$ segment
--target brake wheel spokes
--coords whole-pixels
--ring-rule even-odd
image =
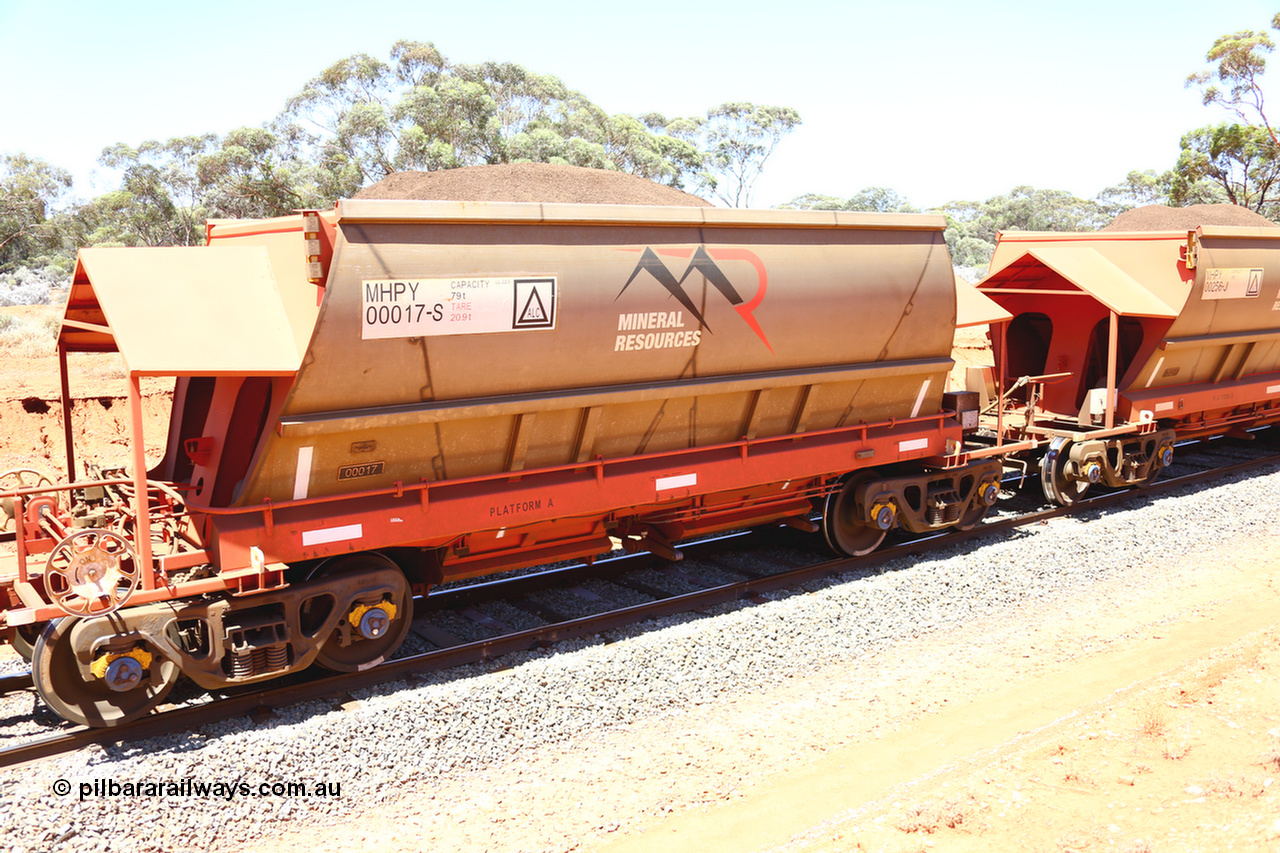
[[[138,571],[135,556],[127,541],[119,534],[109,530],[87,529],[71,534],[56,545],[48,558],[45,571],[45,587],[54,604],[69,615],[85,617],[100,616],[115,612],[127,602],[138,585]]]

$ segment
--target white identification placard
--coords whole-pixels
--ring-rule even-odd
[[[361,339],[376,339],[488,333],[555,328],[556,294],[556,276],[527,276],[499,278],[415,279],[378,279],[362,281],[362,306]]]
[[[1260,296],[1263,274],[1263,269],[1233,268],[1206,269],[1203,287],[1203,300],[1254,298]]]

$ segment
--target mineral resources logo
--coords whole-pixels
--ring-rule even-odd
[[[618,334],[615,344],[615,351],[697,346],[703,329],[711,334],[712,329],[683,285],[694,272],[700,273],[733,307],[769,350],[774,352],[753,313],[764,299],[767,288],[767,274],[763,263],[755,253],[744,249],[720,248],[708,250],[704,245],[693,248],[645,248],[638,263],[615,299],[620,298],[630,285],[644,273],[661,284],[698,323],[700,329],[684,331],[684,311],[619,314],[618,332],[657,329],[645,334]],[[756,294],[746,302],[715,261],[746,261],[754,267],[758,281]],[[687,265],[678,279],[659,256],[665,256],[687,259]]]

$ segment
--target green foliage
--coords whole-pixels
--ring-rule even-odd
[[[1036,189],[1029,186],[1018,186],[1005,195],[992,197],[983,202],[958,201],[946,204],[937,209],[948,218],[947,241],[956,265],[967,266],[988,263],[999,232],[1015,230],[1036,231],[1091,231],[1105,226],[1112,217],[1109,211],[1095,200],[1080,199],[1065,191]]]
[[[1083,200],[1063,191],[1035,189],[1029,186],[1018,186],[1007,194],[980,201],[961,201],[951,202],[928,212],[944,214],[947,224],[944,234],[955,267],[980,267],[988,264],[993,253],[998,232],[1013,230],[1058,231],[1090,231],[1104,226],[1115,214],[1100,200]],[[800,196],[781,207],[791,209],[869,211],[885,213],[916,213],[918,209],[893,189],[869,186],[848,199],[813,193]],[[1142,173],[1133,172],[1129,179],[1142,184]]]
[[[1228,199],[1221,186],[1206,178],[1195,179],[1179,176],[1175,170],[1169,170],[1159,173],[1151,169],[1142,171],[1131,171],[1122,182],[1102,190],[1095,199],[1112,219],[1121,212],[1136,207],[1156,204],[1174,207],[1196,204],[1208,204],[1227,203]]]
[[[317,184],[320,194],[334,198],[347,195],[394,172],[529,161],[621,170],[677,187],[696,174],[703,156],[689,139],[630,115],[612,116],[553,75],[539,74],[513,63],[452,64],[431,43],[400,40],[392,48],[389,64],[360,53],[335,63],[313,79],[288,102],[281,120],[303,130],[303,143],[318,166]]]
[[[1194,130],[1184,135],[1181,141],[1182,147],[1168,196],[1175,205],[1184,205],[1203,201],[1208,194],[1207,185],[1217,191],[1217,199],[1249,208],[1265,216],[1280,215],[1277,180],[1280,176],[1280,147],[1266,128],[1224,123]]]
[[[918,212],[916,208],[894,190],[882,187],[869,187],[861,190],[847,201],[844,210],[863,211],[887,213],[913,213]]]
[[[940,211],[967,224],[971,235],[986,239],[993,239],[998,231],[1015,230],[1038,231],[1090,231],[1101,227],[1109,221],[1105,212],[1096,201],[1080,199],[1065,191],[1036,189],[1026,185],[1013,188],[1008,194],[990,198],[983,202],[952,202],[941,206]]]
[[[1172,171],[1158,173],[1149,169],[1142,171],[1134,170],[1129,172],[1123,181],[1101,191],[1096,198],[1097,202],[1113,216],[1130,208],[1155,204],[1169,204],[1171,188],[1175,177]]]
[[[319,188],[315,167],[299,158],[296,129],[285,124],[270,127],[237,129],[220,138],[213,134],[144,142],[135,148],[121,143],[104,150],[99,162],[122,173],[120,186],[78,207],[63,225],[70,244],[141,246],[197,245],[204,242],[205,223],[208,218],[249,218],[279,216],[303,207],[325,207],[332,203]]]
[[[70,172],[52,166],[41,159],[19,153],[14,155],[0,155],[0,271],[11,269],[58,246],[57,232],[50,220],[51,209],[73,185]]]
[[[1206,56],[1206,61],[1215,65],[1212,69],[1192,74],[1186,79],[1186,87],[1196,86],[1201,87],[1204,105],[1218,104],[1234,112],[1244,121],[1250,122],[1255,118],[1260,120],[1264,129],[1274,143],[1276,135],[1266,114],[1265,97],[1260,83],[1266,69],[1266,54],[1272,53],[1276,45],[1266,33],[1245,30],[1221,36],[1216,39]],[[1271,23],[1272,29],[1280,29],[1280,14],[1275,14]]]
[[[43,267],[21,267],[6,273],[0,273],[0,306],[39,304],[46,304],[51,302],[52,291],[67,287],[71,277],[57,267],[45,266]]]
[[[232,131],[214,147],[195,161],[195,174],[200,192],[200,205],[212,216],[224,218],[254,218],[278,216],[300,208],[327,206],[326,201],[320,198],[310,178],[310,167],[290,156],[286,142],[280,135],[265,128],[242,128]]]
[[[778,206],[779,209],[809,210],[843,210],[846,201],[838,197],[817,193],[806,193]]]
[[[145,141],[136,148],[120,143],[103,150],[99,163],[122,172],[121,188],[94,199],[86,215],[96,223],[89,239],[95,243],[109,242],[132,246],[184,246],[201,244],[204,237],[204,223],[208,213],[204,205],[197,171],[198,161],[217,145],[214,133],[170,139],[166,142]]]
[[[779,206],[780,209],[861,211],[891,213],[914,213],[919,211],[907,200],[894,190],[883,187],[866,187],[847,200],[815,193],[807,193]]]
[[[700,185],[730,207],[750,207],[752,187],[781,139],[802,123],[798,112],[788,107],[757,105],[747,102],[727,102],[708,110],[706,122],[700,126],[705,152],[705,167],[700,176]]]
[[[1280,174],[1280,143],[1267,114],[1265,96],[1261,83],[1267,67],[1267,55],[1275,50],[1274,40],[1263,31],[1242,30],[1217,37],[1205,58],[1212,68],[1188,76],[1185,85],[1201,87],[1204,105],[1217,104],[1236,114],[1244,123],[1223,123],[1191,130],[1181,138],[1181,153],[1172,174],[1167,194],[1171,204],[1182,205],[1206,202],[1227,202],[1246,207],[1272,219],[1280,215],[1276,181]],[[1280,13],[1271,20],[1271,29],[1280,29]]]
[[[780,139],[801,123],[791,108],[728,102],[708,111],[705,118],[667,118],[658,113],[612,115],[553,75],[540,74],[513,63],[453,64],[431,42],[396,41],[386,61],[360,52],[325,67],[286,103],[280,117],[261,127],[241,127],[221,137],[213,133],[109,146],[99,162],[119,175],[119,186],[88,201],[59,207],[71,185],[70,173],[23,154],[0,157],[0,270],[34,266],[64,277],[74,266],[76,248],[86,245],[160,246],[201,244],[208,218],[257,218],[284,215],[301,208],[323,208],[394,172],[529,161],[619,170],[674,187],[693,186],[734,205],[748,204],[754,183]]]

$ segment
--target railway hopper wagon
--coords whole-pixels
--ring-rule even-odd
[[[127,366],[132,432],[127,468],[77,472],[68,427],[68,484],[31,483],[2,497],[15,533],[2,581],[3,631],[30,656],[39,695],[62,717],[91,725],[116,725],[154,709],[182,673],[209,690],[269,679],[316,663],[339,672],[370,667],[394,652],[407,633],[415,596],[444,581],[626,548],[678,559],[680,540],[715,531],[779,522],[822,534],[838,552],[865,554],[894,526],[919,531],[975,524],[998,496],[999,458],[964,455],[961,397],[944,396],[956,317],[956,290],[940,217],[643,207],[353,200],[275,220],[210,222],[204,248],[82,250],[58,340],[63,372],[63,422],[70,424],[66,353],[118,350]],[[143,439],[140,378],[177,377],[167,447],[149,472]]]
[[[971,387],[985,396],[994,384],[998,389],[984,407],[984,425],[1006,443],[1004,452],[1037,458],[1045,495],[1062,505],[1077,501],[1093,483],[1122,486],[1146,483],[1172,462],[1174,439],[1244,433],[1245,428],[1280,422],[1280,228],[1205,225],[1190,231],[1117,233],[1002,233],[988,275],[977,288],[1010,313],[1012,320],[992,327],[996,361],[994,383],[977,378]]]

